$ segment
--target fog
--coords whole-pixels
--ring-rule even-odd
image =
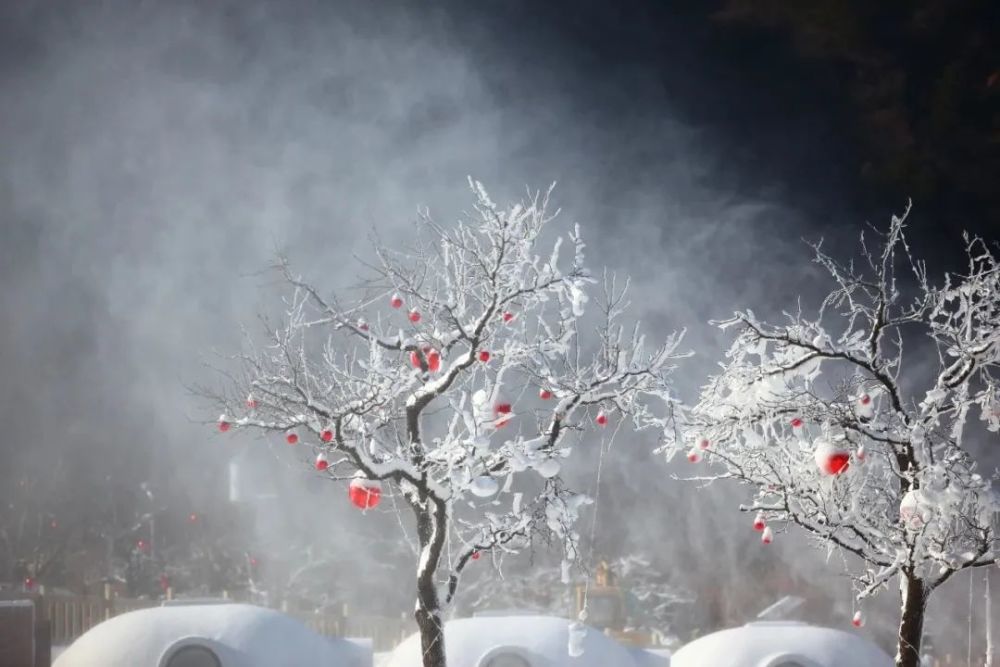
[[[633,302],[646,326],[657,333],[688,327],[687,346],[697,352],[678,375],[679,391],[689,400],[717,361],[725,339],[706,323],[745,305],[772,315],[822,287],[802,239],[826,237],[834,248],[849,247],[867,216],[839,202],[829,183],[817,183],[815,193],[794,192],[740,149],[739,138],[698,125],[683,86],[714,86],[690,59],[677,65],[692,72],[666,78],[642,63],[611,63],[533,20],[532,12],[394,3],[221,1],[209,2],[8,3],[0,26],[0,310],[0,420],[0,483],[61,472],[60,494],[102,487],[107,475],[152,480],[165,504],[207,516],[228,497],[227,462],[238,455],[274,496],[251,541],[258,544],[324,539],[355,544],[395,539],[395,518],[381,516],[378,531],[346,507],[340,486],[305,484],[309,472],[274,444],[240,435],[223,438],[204,422],[214,417],[188,387],[218,381],[210,366],[241,346],[241,329],[277,303],[273,277],[263,271],[281,252],[308,278],[330,289],[356,280],[352,255],[367,253],[369,231],[405,242],[419,206],[448,223],[472,202],[465,176],[481,179],[501,202],[555,181],[560,228],[579,221],[588,241],[590,263],[633,275]],[[738,489],[701,489],[670,479],[678,469],[651,454],[652,444],[620,435],[602,483],[595,554],[648,550],[679,573],[717,573],[724,586],[738,586],[765,559],[737,506]],[[851,607],[839,562],[783,534],[771,555],[827,589],[834,604]],[[960,591],[932,605],[931,625],[965,603]],[[381,551],[360,553],[342,561],[369,577]],[[890,620],[895,593],[884,595]]]

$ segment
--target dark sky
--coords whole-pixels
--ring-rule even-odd
[[[821,64],[800,58],[781,34],[714,21],[711,2],[349,2],[234,0],[151,2],[4,1],[0,16],[0,481],[64,466],[82,487],[116,467],[150,470],[187,508],[208,502],[224,485],[219,464],[238,449],[227,449],[197,420],[210,418],[184,386],[212,380],[202,361],[240,345],[239,326],[273,301],[258,273],[280,249],[323,284],[343,284],[354,277],[343,261],[364,248],[367,228],[404,233],[419,204],[449,219],[467,204],[465,175],[481,178],[500,199],[558,179],[557,199],[569,218],[591,230],[591,259],[635,274],[637,307],[654,329],[691,328],[690,342],[701,354],[682,383],[689,392],[711,366],[723,338],[704,324],[741,306],[774,313],[817,285],[800,238],[829,237],[834,248],[850,248],[863,222],[880,223],[906,205],[899,192],[872,190],[858,178],[862,149],[852,137],[850,105]],[[957,257],[959,228],[989,231],[990,220],[942,212],[934,201],[923,214],[918,200],[912,219],[914,238],[943,265]],[[724,504],[707,499],[698,506],[709,515]],[[644,473],[655,487],[663,471]]]

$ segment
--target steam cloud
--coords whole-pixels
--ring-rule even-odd
[[[1,10],[0,216],[0,424],[0,484],[24,470],[66,469],[77,484],[99,483],[110,470],[146,470],[176,502],[203,508],[226,498],[225,461],[239,454],[279,481],[269,537],[319,529],[333,537],[366,527],[348,512],[339,487],[299,492],[305,471],[261,442],[217,438],[199,421],[212,418],[184,386],[217,381],[202,362],[214,350],[235,350],[241,343],[239,325],[275,307],[275,289],[262,269],[282,251],[307,278],[330,288],[355,280],[351,254],[365,254],[369,229],[404,240],[418,205],[447,223],[471,200],[464,190],[467,173],[485,182],[498,201],[556,181],[562,224],[582,223],[591,262],[633,275],[632,299],[652,332],[687,326],[696,357],[683,368],[681,394],[690,399],[722,348],[723,338],[706,322],[747,304],[767,316],[814,292],[818,277],[799,238],[826,235],[834,246],[852,244],[859,226],[835,221],[847,211],[835,211],[811,225],[779,190],[758,188],[731,148],[674,111],[674,101],[650,68],[627,64],[594,74],[600,59],[532,22],[532,15],[413,3],[234,1],[157,3],[120,1],[10,3]],[[734,512],[738,489],[698,490],[667,478],[681,467],[654,462],[650,444],[620,436],[602,486],[597,552],[613,556],[616,543],[648,551],[679,572],[715,573],[722,586],[739,587],[761,563],[748,517]],[[782,537],[775,546],[798,572],[827,587],[835,604],[850,607],[850,595],[835,559],[794,548],[801,541]],[[958,602],[941,598],[933,609],[944,618]]]

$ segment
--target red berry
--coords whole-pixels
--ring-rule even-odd
[[[870,404],[871,400],[871,397],[867,394],[861,395],[860,402],[862,405],[866,405]]]
[[[332,430],[326,429],[321,432],[321,440],[324,442],[331,442],[333,438],[333,434]]]
[[[478,357],[480,361],[485,363],[489,361],[491,356],[489,351],[483,350],[479,352]]]
[[[608,422],[608,418],[603,412],[599,412],[595,419],[596,423],[601,426],[605,426]]]
[[[502,318],[505,323],[509,323],[510,322],[515,318],[514,314],[508,311],[507,311],[502,314]]]
[[[421,315],[419,311],[414,309],[408,313],[408,318],[412,323],[416,323],[420,321]]]
[[[710,441],[706,438],[703,438],[699,440],[698,445],[700,449],[705,450],[709,449],[710,445]]]
[[[547,400],[551,399],[553,395],[551,391],[543,388],[539,392],[539,397],[543,400]]]
[[[247,407],[252,410],[256,409],[258,406],[258,402],[252,396],[248,396],[246,403]]]
[[[315,463],[316,470],[320,471],[324,471],[329,467],[329,463],[325,455],[324,456],[322,453],[317,456]]]
[[[477,550],[472,552],[471,557],[472,560],[479,560],[481,555],[479,551]]]
[[[298,435],[293,432],[286,435],[286,440],[288,444],[293,445],[298,442]]]
[[[218,425],[219,431],[224,433],[230,430],[231,424],[227,421],[220,421]]]
[[[804,422],[801,418],[795,417],[790,422],[792,427],[797,429],[798,428],[802,427]]]
[[[401,296],[395,293],[390,300],[390,304],[392,308],[397,309],[403,306],[403,300]]]

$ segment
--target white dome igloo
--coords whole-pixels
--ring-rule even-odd
[[[757,622],[712,633],[686,644],[671,657],[671,667],[786,667],[892,667],[893,661],[888,655],[865,637],[851,632],[788,621],[774,622]]]
[[[245,604],[210,604],[166,606],[129,612],[100,623],[82,635],[55,660],[53,667],[174,667],[174,662],[180,667],[368,667],[372,665],[372,648],[348,640],[327,638],[314,632],[297,620],[276,611]]]
[[[448,621],[445,625],[446,651],[449,664],[459,667],[636,667],[657,664],[668,665],[668,660],[640,651],[631,651],[594,628],[588,628],[583,643],[583,654],[573,658],[568,653],[569,627],[571,621],[562,618],[532,615],[489,615]],[[420,667],[421,648],[419,634],[408,638],[389,655],[382,667]]]

